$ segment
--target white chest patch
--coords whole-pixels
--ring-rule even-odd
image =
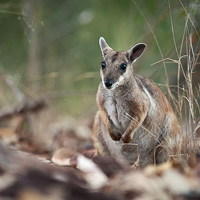
[[[120,126],[119,123],[117,116],[118,114],[116,108],[116,106],[112,100],[113,99],[110,99],[106,101],[104,107],[105,105],[105,108],[110,118],[116,127],[119,127]]]

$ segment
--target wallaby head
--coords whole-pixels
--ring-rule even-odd
[[[102,36],[99,40],[99,44],[102,52],[103,59],[104,59],[101,63],[101,77],[103,84],[106,89],[110,89],[112,90],[116,88],[117,86],[125,84],[129,79],[129,78],[133,73],[133,69],[132,64],[141,56],[144,51],[146,47],[146,44],[142,43],[137,44],[127,51],[115,51],[108,45],[103,37]]]

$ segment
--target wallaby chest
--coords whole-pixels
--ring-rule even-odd
[[[130,123],[133,118],[133,108],[130,107],[130,98],[128,94],[128,92],[126,96],[122,94],[117,94],[117,93],[109,95],[111,94],[108,93],[106,96],[104,103],[104,107],[110,119],[113,123],[116,129],[121,132],[125,132]]]

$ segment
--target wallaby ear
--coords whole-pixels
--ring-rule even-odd
[[[108,45],[103,37],[100,37],[99,42],[99,43],[101,50],[103,58],[107,55],[105,54],[109,54],[107,53],[113,49],[108,46],[110,45]]]
[[[129,52],[129,59],[131,63],[136,61],[143,53],[147,45],[143,43],[138,43],[140,44],[137,44],[130,49]]]

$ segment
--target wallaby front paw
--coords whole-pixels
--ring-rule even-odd
[[[129,134],[124,134],[122,137],[122,141],[125,143],[130,143],[132,139],[131,135]]]
[[[120,133],[119,132],[115,133],[109,131],[109,133],[111,137],[114,141],[119,141],[121,138],[122,137]]]

